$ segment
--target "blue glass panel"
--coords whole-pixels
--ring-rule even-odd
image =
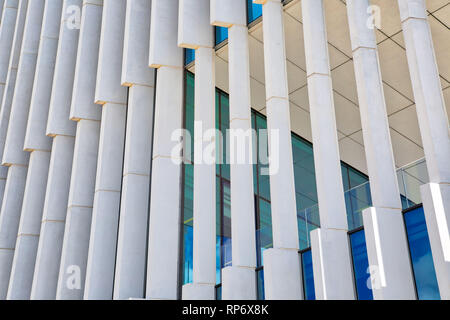
[[[216,176],[216,284],[220,283],[221,281],[221,189],[220,178]]]
[[[223,287],[220,286],[216,287],[216,300],[222,300],[222,288]]]
[[[217,45],[221,43],[227,39],[228,39],[228,28],[222,27],[215,27],[215,44]]]
[[[248,23],[250,23],[252,22],[261,16],[262,16],[262,5],[260,4],[254,4],[252,0],[247,0],[248,2]]]
[[[231,229],[231,214],[230,191],[230,186],[228,182],[223,182],[223,215],[222,219],[223,223],[222,246],[221,255],[222,253],[222,268],[227,267],[232,265],[232,252]]]
[[[191,49],[185,49],[185,65],[187,65],[191,63],[191,62],[195,60],[195,50]]]
[[[352,255],[355,280],[357,292],[357,296],[359,300],[373,300],[373,296],[371,288],[369,288],[370,282],[370,275],[368,271],[369,265],[364,230],[362,230],[357,232],[350,235],[350,240]]]
[[[183,276],[183,284],[192,283],[193,279],[193,230],[192,226],[184,225],[184,253]]]
[[[305,300],[314,300],[316,299],[315,295],[314,280],[313,274],[312,255],[311,250],[309,250],[302,253],[302,261],[303,279],[303,283],[305,295]]]
[[[263,269],[257,271],[257,300],[265,300],[264,283],[264,273]]]
[[[424,214],[423,207],[420,207],[404,214],[404,216],[407,233],[412,263],[415,279],[418,296],[419,300],[439,300],[440,296],[434,266]]]
[[[185,126],[186,130],[190,133],[191,143],[191,150],[190,157],[188,157],[191,162],[193,162],[194,156],[194,113],[195,91],[195,78],[193,73],[187,72],[186,75],[186,94],[185,101],[186,105],[185,116]]]

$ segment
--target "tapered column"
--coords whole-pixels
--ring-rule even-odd
[[[146,299],[178,299],[178,279],[181,201],[181,152],[180,148],[181,136],[176,134],[182,127],[183,103],[183,50],[177,46],[178,14],[178,1],[153,0],[151,21],[149,63],[150,67],[157,68],[157,77],[155,103],[152,168],[151,177],[150,209]]]
[[[12,44],[13,44],[15,27],[17,19],[18,14],[19,0],[8,0],[4,3],[0,3],[4,9],[0,14],[0,22],[1,20],[0,29],[0,99],[2,99],[6,85],[7,77],[8,72],[9,68],[10,57],[14,50]]]
[[[31,98],[41,31],[45,0],[30,1],[27,11],[27,15],[25,23],[24,32],[15,90],[13,98],[2,164],[10,167],[9,172],[12,167],[21,167],[15,171],[20,171],[28,166],[29,156],[28,152],[23,151],[26,126]],[[25,185],[25,174],[12,174],[9,178],[14,179],[22,179],[19,181],[8,181],[6,185],[4,196],[15,200],[3,202],[2,209],[0,213],[0,239],[5,240],[5,245],[0,244],[1,250],[9,250],[14,252],[21,211],[23,198],[23,190],[18,193],[17,187]],[[0,265],[6,266],[0,269],[1,288],[0,297],[6,295],[5,291],[7,287],[3,281],[9,278],[11,271],[11,262],[0,261]],[[12,254],[1,258],[12,259]],[[14,192],[14,195],[9,195],[10,192]],[[9,185],[13,189],[8,189]]]
[[[332,299],[355,299],[352,269],[348,237],[346,209],[342,181],[332,86],[324,12],[323,0],[302,0],[302,8],[309,98],[316,178],[321,228],[311,231],[311,241],[316,297],[321,300]]]
[[[17,299],[22,300],[30,298],[32,282],[39,238],[40,228],[45,198],[45,193],[48,175],[48,168],[50,160],[51,140],[45,133],[52,86],[55,61],[62,7],[62,0],[46,1],[44,12],[33,90],[24,144],[24,149],[31,152],[30,161],[22,208],[18,237],[8,293],[8,299]]]
[[[63,300],[75,300],[83,298],[89,243],[94,197],[100,129],[101,107],[95,104],[95,90],[102,15],[102,1],[83,0],[83,7],[74,82],[70,115],[71,119],[77,121],[77,125],[69,193],[68,205],[59,273],[56,298]]]
[[[151,4],[150,0],[127,1],[124,52],[122,70],[122,85],[129,86],[125,150],[120,213],[114,287],[114,299],[145,298],[145,280],[149,201],[151,152],[152,141],[155,71],[148,67],[150,28]]]
[[[126,118],[127,90],[121,86],[121,81],[126,3],[126,0],[106,0],[104,3],[98,68],[95,99],[97,103],[103,105],[98,158],[96,183],[89,250],[84,299],[112,299],[114,278],[121,191],[123,158]]]
[[[55,68],[52,93],[50,103],[46,134],[53,137],[51,158],[40,235],[31,295],[31,299],[48,300],[55,299],[63,240],[72,166],[75,137],[76,123],[69,119],[75,70],[78,43],[79,29],[70,29],[67,24],[69,16],[66,10],[71,6],[82,7],[82,0],[64,0]]]
[[[432,38],[425,4],[425,0],[398,0],[408,63],[412,84],[419,124],[430,181],[430,183],[421,187],[422,198],[424,206],[427,225],[441,298],[450,300],[450,167],[449,163],[450,155],[450,146],[449,125],[441,87]]]
[[[273,239],[273,248],[264,252],[264,286],[266,299],[303,299],[300,261],[298,251],[299,247],[293,162],[290,122],[289,99],[286,62],[285,39],[282,4],[280,0],[254,0],[254,2],[263,4],[264,59],[265,65],[266,103],[269,141],[271,141],[269,151],[270,185]]]
[[[46,190],[45,204],[43,210],[36,262],[30,298],[40,300],[54,300],[56,297],[56,291],[64,232],[65,220],[67,209],[67,203],[71,172],[75,139],[69,136],[58,135],[53,138],[52,151],[49,166],[48,178]]]
[[[194,164],[194,169],[193,252],[193,283],[183,286],[182,298],[188,300],[215,300],[216,268],[216,171],[214,150],[208,155],[202,144],[215,144],[215,57],[213,28],[210,24],[210,0],[180,0],[178,42],[180,46],[188,48],[195,48],[196,59],[195,78],[195,95]]]
[[[7,299],[12,300],[28,300],[30,296],[39,237],[41,217],[43,206],[43,199],[45,198],[46,182],[48,174],[48,170],[50,159],[50,153],[45,151],[35,151],[31,153],[23,201],[22,210],[15,251],[8,292]]]
[[[0,2],[0,54],[0,107],[1,107],[3,98],[8,81],[9,68],[11,57],[14,53],[14,48],[13,44],[16,25],[16,21],[18,21],[19,0],[9,0],[4,2]],[[6,185],[7,167],[0,166],[0,204],[1,206],[4,190]]]
[[[369,0],[348,0],[347,7],[356,80],[366,156],[369,175],[373,207],[363,210],[363,216],[367,248],[371,274],[372,288],[374,299],[415,299],[416,295],[403,217],[389,129],[376,41],[374,30],[367,27],[367,22],[370,18],[367,8],[371,5]]]
[[[247,25],[246,8],[247,2],[239,0],[213,0],[211,8],[211,24],[228,27],[229,37],[229,59],[230,127],[231,132],[230,141],[230,153],[231,203],[232,258],[232,266],[222,270],[222,296],[223,300],[238,299],[251,300],[256,299],[256,245],[252,153],[251,148],[246,147],[246,142],[252,147],[251,120],[250,89],[248,32]],[[243,162],[238,159],[245,159]]]
[[[12,42],[10,58],[8,62],[5,86],[2,96],[0,96],[0,159],[2,159],[3,155],[9,120],[11,108],[15,87],[18,66],[22,43],[25,20],[28,4],[28,0],[19,1],[19,5],[15,24],[13,42]],[[1,195],[2,199],[6,188],[6,179],[8,170],[6,166],[0,166],[0,179]]]
[[[0,299],[6,299],[13,260],[14,256],[14,252],[19,224],[19,218],[14,215],[0,214],[0,291]],[[6,191],[3,200],[2,208],[12,208],[21,207],[25,186],[27,171],[27,167],[23,166],[11,166],[8,170],[7,181],[5,187]],[[9,212],[5,210],[4,212]]]
[[[6,86],[2,101],[0,113],[0,159],[3,158],[3,154],[8,125],[15,85],[18,65],[21,50],[26,13],[28,4],[27,0],[20,1],[18,15],[14,33],[14,39],[12,47],[13,52],[10,57]],[[4,235],[0,237],[0,271],[0,289],[0,299],[6,298],[14,250],[13,249],[16,238],[15,231],[18,227],[19,220],[0,214],[0,226],[3,226]],[[0,182],[5,183],[2,195],[2,206],[11,207],[19,206],[22,200],[27,170],[27,167],[17,167],[10,170],[5,166],[1,166],[0,172],[2,181]],[[8,185],[7,177],[9,174],[12,177]],[[3,197],[5,190],[11,191]],[[14,190],[19,192],[10,192]],[[11,234],[7,233],[11,230]]]

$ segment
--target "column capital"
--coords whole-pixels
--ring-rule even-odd
[[[374,27],[369,29],[368,22],[370,19],[370,14],[367,9],[370,5],[370,0],[347,0],[347,9],[350,33],[352,48],[353,51],[359,48],[363,47],[367,48],[376,49],[377,47]]]
[[[401,21],[402,23],[409,19],[427,19],[427,14],[426,10],[425,1],[423,0],[398,0],[398,5],[399,5]]]
[[[155,68],[159,68],[163,66],[183,68],[183,49],[178,47],[178,0],[171,1],[163,0],[153,0],[152,5],[150,37],[149,66]]]
[[[247,16],[246,14],[247,10],[246,6],[247,4],[247,0],[211,0],[211,11],[210,22],[212,25],[224,27],[230,27],[233,25],[238,25],[247,26]]]
[[[188,48],[196,49],[201,47],[214,48],[214,29],[210,23],[210,0],[179,0],[179,14],[178,37],[178,46]]]

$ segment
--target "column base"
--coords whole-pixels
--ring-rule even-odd
[[[182,299],[185,300],[215,300],[215,285],[213,284],[190,283],[182,286]]]
[[[355,300],[354,281],[350,253],[348,234],[346,230],[326,229],[319,228],[311,232],[311,241],[313,268],[316,296],[316,300]]]
[[[233,266],[222,269],[222,300],[256,300],[257,296],[256,285],[256,273],[254,268],[237,266]]]
[[[444,184],[431,183],[421,186],[421,193],[430,243],[441,299],[446,300],[450,300],[450,243],[449,234],[450,230],[449,226],[450,222],[450,184]]]
[[[371,275],[371,283],[374,299],[379,300],[388,300],[393,299],[412,300],[416,299],[415,289],[404,223],[403,216],[401,209],[381,208],[371,207],[363,211],[363,218],[370,273]]]
[[[264,251],[264,280],[265,298],[268,300],[300,300],[304,299],[303,295],[300,259],[298,251],[294,249],[277,249],[273,248]]]

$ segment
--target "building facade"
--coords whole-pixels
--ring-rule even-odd
[[[0,0],[0,206],[0,299],[18,300],[141,299],[229,300],[396,299],[450,299],[450,132],[448,116],[450,104],[450,3],[446,0],[11,0]]]

